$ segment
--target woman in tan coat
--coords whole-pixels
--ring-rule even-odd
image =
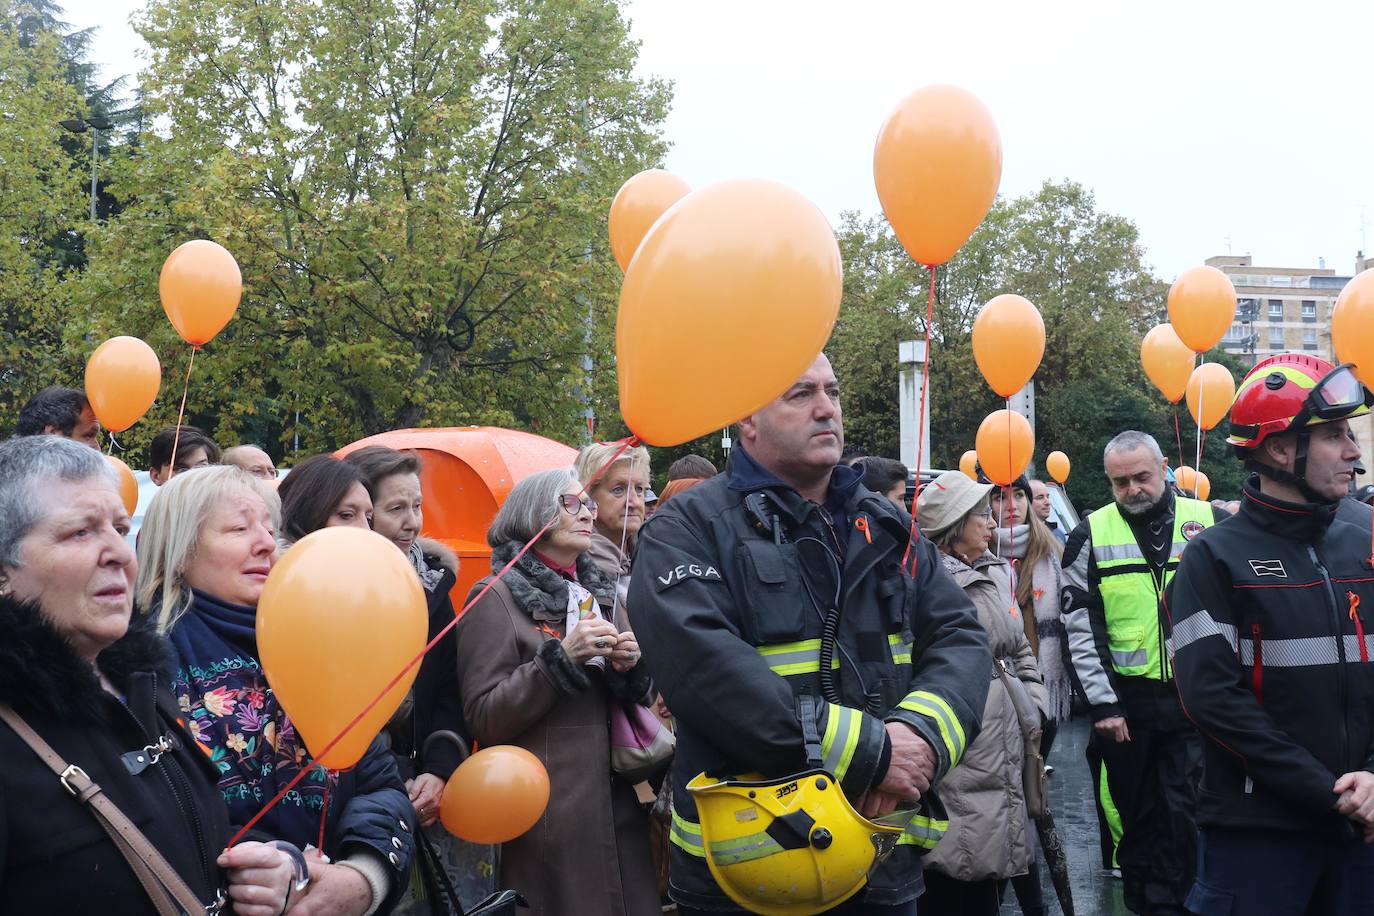
[[[530,916],[649,916],[660,912],[645,815],[631,786],[611,771],[608,715],[613,702],[649,703],[652,689],[633,635],[610,624],[614,588],[587,553],[597,508],[568,470],[554,470],[532,475],[514,487],[489,530],[493,571],[499,571],[553,518],[547,533],[471,608],[458,625],[458,665],[467,724],[478,745],[513,744],[533,752],[548,770],[551,793],[546,813],[532,830],[501,848],[501,886],[517,890],[530,902]],[[473,587],[475,596],[490,578]]]
[[[950,825],[946,835],[924,861],[926,889],[918,907],[923,916],[996,916],[1000,909],[999,886],[1002,880],[1027,873],[1032,851],[1022,778],[1025,744],[1012,700],[997,671],[1002,666],[1022,683],[1035,705],[1043,711],[1047,697],[1016,608],[1006,563],[987,551],[994,525],[987,498],[992,485],[975,483],[959,471],[943,474],[922,491],[916,512],[924,534],[939,546],[946,569],[973,600],[993,654],[994,667],[980,731],[958,764],[939,785],[939,795],[948,810]]]

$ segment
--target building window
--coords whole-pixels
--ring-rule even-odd
[[[1314,350],[1318,348],[1317,333],[1315,328],[1305,328],[1303,332],[1303,348],[1306,350]]]
[[[1242,345],[1247,336],[1246,326],[1242,323],[1238,322],[1232,324],[1226,333],[1223,338],[1223,343],[1230,345]]]
[[[1284,345],[1284,332],[1282,327],[1269,327],[1269,344],[1271,348],[1277,348],[1282,349]]]
[[[1268,311],[1270,319],[1283,319],[1283,300],[1279,299],[1268,299]]]
[[[1301,304],[1302,310],[1301,312],[1303,321],[1308,322],[1315,322],[1317,317],[1316,300],[1302,300]]]

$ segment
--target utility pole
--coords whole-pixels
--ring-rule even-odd
[[[62,127],[73,133],[83,133],[89,128],[92,133],[92,166],[90,190],[90,220],[95,221],[97,214],[97,188],[99,131],[104,130],[109,130],[113,127],[113,123],[108,117],[98,116],[92,116],[88,118],[65,119],[59,122]]]

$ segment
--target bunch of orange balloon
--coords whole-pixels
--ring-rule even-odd
[[[992,299],[980,310],[972,329],[973,352],[980,371],[994,391],[1008,401],[1007,407],[989,414],[980,425],[975,441],[978,461],[990,481],[1008,487],[1027,467],[1034,449],[1034,434],[1027,419],[1010,408],[1009,398],[1027,385],[1043,358],[1045,339],[1043,319],[1034,305],[1019,295],[1003,294]]]

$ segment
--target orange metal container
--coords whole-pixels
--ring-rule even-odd
[[[461,608],[472,585],[490,573],[490,548],[486,542],[486,531],[513,485],[532,473],[558,467],[572,467],[577,450],[548,438],[514,430],[492,427],[459,427],[455,428],[394,430],[360,440],[339,449],[335,454],[341,458],[362,447],[376,445],[416,452],[421,460],[424,523],[422,535],[444,543],[459,556],[460,568],[452,595],[455,611]]]

